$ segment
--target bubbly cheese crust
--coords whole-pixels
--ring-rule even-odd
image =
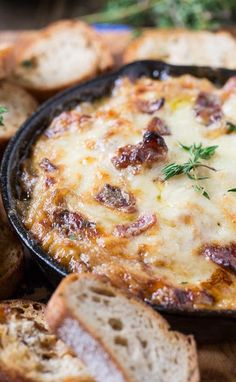
[[[93,103],[82,103],[75,108],[56,117],[34,146],[30,156],[24,163],[20,177],[22,192],[19,206],[25,225],[48,253],[71,272],[92,272],[108,275],[116,285],[124,286],[136,294],[156,304],[187,309],[236,309],[236,193],[227,191],[236,187],[236,134],[231,126],[236,120],[236,81],[232,78],[222,89],[217,89],[207,80],[187,76],[168,78],[162,81],[142,78],[132,82],[127,77],[117,80],[111,95]],[[189,153],[180,147],[180,143],[187,145],[202,143],[203,147],[214,145],[218,146],[212,158],[203,162],[218,171],[202,168],[198,170],[200,175],[208,178],[199,181],[209,195],[210,200],[194,188],[195,182],[185,175],[177,175],[164,182],[162,168],[170,163],[184,163],[189,159]]]

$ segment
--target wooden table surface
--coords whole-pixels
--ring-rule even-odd
[[[201,382],[236,382],[236,342],[225,342],[227,343],[213,344],[198,344],[198,352],[201,377]],[[115,56],[117,65],[119,65],[121,54],[131,37],[129,33],[125,32],[122,33],[118,32],[111,32],[107,33],[103,32],[102,34],[110,47],[113,54]],[[43,300],[47,294],[50,288],[46,281],[42,276],[41,284],[37,286],[36,293],[33,289],[27,297]],[[19,34],[19,32],[10,32],[0,31],[0,41],[14,41]],[[22,285],[22,289],[27,288],[27,280],[26,283]],[[42,284],[42,280],[46,285],[46,289]],[[113,44],[115,40],[117,44]]]

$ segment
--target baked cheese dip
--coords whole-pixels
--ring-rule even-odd
[[[207,80],[185,75],[177,78],[169,77],[162,81],[143,77],[134,81],[125,77],[117,80],[110,95],[90,103],[80,103],[73,110],[61,112],[33,145],[30,155],[23,162],[19,176],[21,195],[18,205],[25,226],[46,252],[70,272],[92,272],[108,276],[117,285],[126,288],[147,301],[175,309],[236,309],[236,78],[231,78],[220,90]]]

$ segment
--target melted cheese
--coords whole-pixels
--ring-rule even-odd
[[[226,134],[225,130],[218,129],[217,123],[206,126],[196,118],[193,106],[197,96],[201,90],[215,93],[221,96],[221,90],[216,89],[205,80],[197,80],[186,75],[178,79],[170,78],[163,82],[146,79],[137,80],[135,85],[125,78],[118,81],[110,97],[94,103],[77,105],[76,112],[89,114],[92,118],[83,125],[73,124],[59,134],[48,138],[42,135],[36,143],[30,160],[32,173],[37,174],[35,185],[30,200],[23,204],[25,226],[41,241],[43,248],[71,271],[91,270],[95,272],[105,274],[117,281],[122,276],[122,282],[137,291],[147,288],[148,282],[161,282],[166,287],[190,291],[205,291],[213,296],[214,301],[206,308],[236,308],[236,277],[228,272],[228,283],[221,282],[205,290],[220,267],[201,254],[201,248],[208,243],[217,243],[223,246],[235,241],[236,225],[236,193],[226,191],[236,187],[236,133]],[[155,116],[162,118],[172,134],[164,137],[168,150],[167,161],[160,160],[148,168],[143,167],[136,173],[131,166],[118,171],[110,161],[119,147],[140,142],[149,122]],[[200,182],[208,191],[210,200],[194,190],[192,181],[186,176],[180,175],[163,182],[161,170],[168,163],[184,163],[190,155],[180,147],[179,142],[188,145],[201,142],[204,146],[217,145],[216,154],[206,163],[218,170],[200,169],[201,175],[210,177]],[[81,213],[90,221],[95,222],[100,234],[91,240],[67,237],[58,230],[54,224],[45,225],[45,220],[62,201],[68,210]],[[117,186],[124,190],[133,194],[136,200],[137,213],[129,214],[104,206],[95,199],[96,194],[107,183]],[[138,216],[155,213],[158,222],[144,233],[128,238],[119,238],[114,235],[114,227],[119,224],[132,224]],[[137,110],[136,103],[137,97],[147,100],[154,100],[160,98],[160,94],[165,97],[165,106],[151,115]],[[223,120],[236,121],[236,94],[232,93],[224,102],[222,108],[224,113]],[[47,158],[59,169],[54,173],[46,173],[39,165],[43,158]],[[49,187],[45,187],[45,179],[49,174],[56,182]],[[145,297],[152,300],[156,292],[155,288],[146,292]],[[55,120],[47,131],[53,130]],[[198,303],[193,301],[193,306],[197,307]]]

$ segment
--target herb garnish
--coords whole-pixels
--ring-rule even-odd
[[[236,192],[236,188],[232,188],[232,189],[227,190],[227,192]]]
[[[231,122],[226,122],[227,132],[227,134],[232,134],[230,133],[236,132],[236,125]]]
[[[3,118],[3,114],[7,112],[7,108],[3,106],[0,106],[0,126],[4,126]]]
[[[180,143],[181,148],[189,153],[190,157],[188,161],[182,164],[172,163],[166,166],[162,169],[162,173],[164,176],[164,180],[167,180],[172,177],[183,174],[195,182],[193,186],[194,190],[201,193],[206,198],[210,199],[209,195],[203,186],[199,184],[199,180],[204,180],[210,177],[200,176],[197,171],[198,168],[203,167],[208,169],[212,171],[216,171],[216,169],[205,164],[200,160],[207,160],[211,159],[215,152],[218,146],[213,146],[203,147],[202,143],[198,144],[194,144],[190,146],[187,146]]]
[[[26,59],[21,62],[21,66],[23,66],[25,68],[32,68],[33,64],[32,60],[30,59]]]

